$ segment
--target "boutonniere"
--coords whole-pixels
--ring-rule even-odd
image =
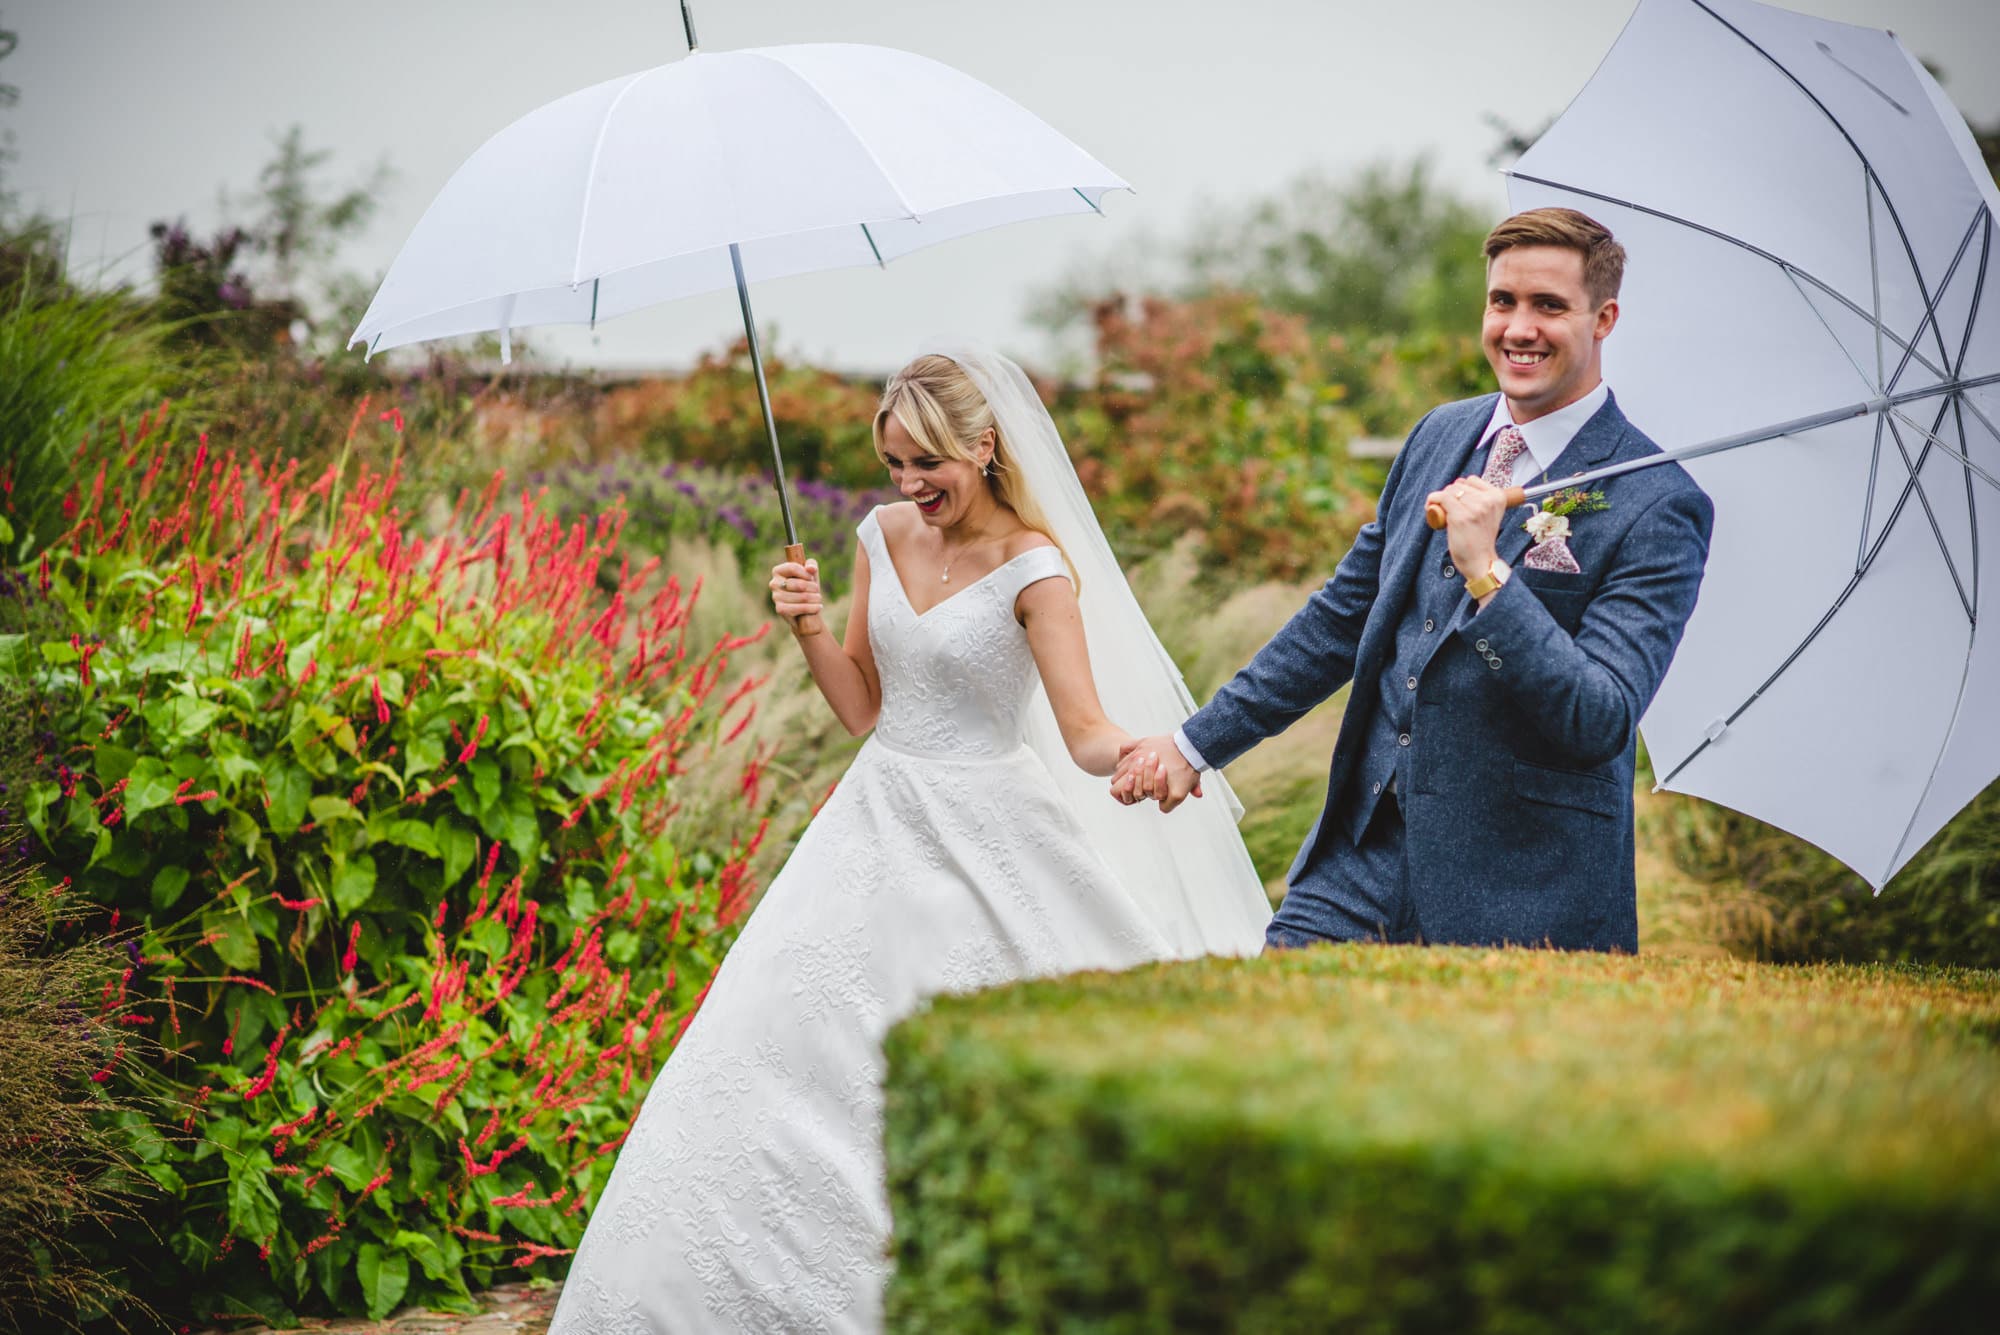
[[[1602,492],[1566,488],[1543,499],[1539,509],[1528,516],[1523,525],[1533,541],[1523,561],[1529,568],[1580,574],[1581,570],[1566,542],[1571,532],[1571,516],[1609,509]]]

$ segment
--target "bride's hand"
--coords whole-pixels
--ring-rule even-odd
[[[1111,785],[1113,799],[1128,806],[1149,799],[1158,800],[1161,812],[1171,812],[1188,798],[1202,796],[1201,777],[1185,760],[1171,737],[1162,736],[1127,742],[1119,748],[1120,761]]]
[[[775,611],[792,625],[795,632],[800,618],[823,614],[822,597],[816,559],[810,559],[804,563],[782,562],[772,568],[770,583]]]

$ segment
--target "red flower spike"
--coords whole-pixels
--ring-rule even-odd
[[[107,1082],[124,1053],[125,1047],[123,1040],[119,1040],[112,1056],[103,1067],[91,1074],[91,1081],[101,1084]]]

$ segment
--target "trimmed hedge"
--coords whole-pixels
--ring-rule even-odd
[[[1354,946],[1085,976],[942,1000],[890,1034],[886,1136],[897,1267],[887,1297],[890,1330],[1299,1331],[1911,1330],[1990,1329],[2000,1290],[2000,975],[1977,972]]]

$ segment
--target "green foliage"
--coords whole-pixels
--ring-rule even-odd
[[[20,827],[0,823],[0,1051],[7,1059],[0,1063],[0,1331],[74,1329],[78,1319],[104,1309],[118,1298],[117,1280],[97,1267],[79,1243],[99,1218],[128,1212],[134,1185],[115,1118],[131,1115],[92,1078],[128,1046],[117,1011],[100,1009],[101,994],[117,983],[127,952],[95,931],[78,938],[84,915],[75,899],[54,896],[17,849]],[[11,788],[0,789],[0,822],[7,819]]]
[[[267,257],[275,291],[295,299],[305,299],[301,284],[310,272],[332,261],[341,243],[366,229],[394,175],[386,162],[379,162],[350,186],[328,188],[319,180],[333,152],[306,148],[302,126],[292,125],[276,140],[274,156],[260,171],[255,189],[247,198],[228,201],[233,208],[250,210],[242,226],[258,253]]]
[[[1739,887],[1768,904],[1768,920],[1749,923],[1755,935],[1726,942],[1740,953],[1784,961],[1830,960],[1929,963],[2000,969],[2000,784],[1994,784],[1959,812],[1877,896],[1858,876],[1828,854],[1794,836],[1727,808],[1685,797],[1663,796],[1664,811],[1650,824],[1652,837],[1684,872],[1716,887]]]
[[[1437,187],[1426,159],[1401,165],[1377,163],[1342,181],[1311,174],[1292,183],[1284,192],[1237,210],[1219,210],[1198,224],[1184,255],[1193,280],[1202,287],[1247,291],[1275,309],[1301,315],[1316,329],[1360,332],[1365,336],[1474,331],[1484,304],[1485,272],[1482,244],[1491,223],[1483,211]]]
[[[608,393],[596,412],[592,430],[599,449],[606,453],[713,466],[731,470],[769,468],[770,446],[745,343],[738,339],[729,349],[707,355],[684,377],[637,382]],[[768,356],[765,361],[772,410],[790,479],[822,482],[855,489],[881,486],[886,474],[872,447],[872,422],[880,397],[879,386]]]
[[[0,288],[0,524],[0,553],[17,556],[33,550],[67,524],[65,509],[74,510],[75,498],[66,499],[70,455],[89,432],[114,428],[119,419],[155,397],[163,376],[156,329],[122,292],[88,293],[51,281],[45,264],[22,258],[14,279]],[[28,236],[6,246],[7,254],[31,256],[40,241]]]
[[[629,514],[623,535],[628,545],[653,554],[666,553],[674,542],[703,542],[730,549],[743,571],[761,587],[771,565],[781,559],[786,537],[779,501],[768,475],[670,463],[655,467],[628,458],[591,467],[574,466],[530,473],[527,483],[548,488],[548,506],[559,515],[621,499]],[[822,584],[830,598],[837,598],[848,587],[856,543],[854,528],[873,507],[901,499],[893,490],[851,491],[809,479],[798,479],[788,485],[794,524],[808,555],[819,562]]]
[[[330,302],[338,323],[351,285],[342,276],[325,272],[341,244],[366,227],[393,175],[383,162],[351,186],[329,189],[319,179],[332,153],[306,148],[301,127],[292,126],[276,141],[274,157],[261,169],[256,186],[247,196],[225,197],[225,210],[238,217],[205,240],[190,232],[184,221],[158,221],[151,226],[158,293],[155,306],[177,338],[200,348],[256,356],[296,344],[299,323]],[[330,351],[340,347],[351,323],[334,333]],[[308,279],[319,279],[319,291],[308,290]]]
[[[940,1002],[890,1033],[885,1131],[897,1267],[886,1298],[889,1330],[1597,1330],[1983,1330],[2000,1298],[2000,1057],[1990,1039],[2000,1018],[2000,980],[1986,974],[1379,947],[1346,947],[1044,982]]]
[[[1094,311],[1097,372],[1086,386],[1056,395],[1054,411],[1082,481],[1115,548],[1129,561],[1163,550],[1188,531],[1204,536],[1204,563],[1240,578],[1296,578],[1307,571],[1326,571],[1370,515],[1383,470],[1377,464],[1350,461],[1345,447],[1360,426],[1328,368],[1341,355],[1338,346],[1308,333],[1298,318],[1271,312],[1238,293],[1188,301],[1106,301]]]
[[[771,802],[763,754],[739,742],[756,682],[733,681],[728,659],[754,637],[688,644],[689,592],[621,560],[619,508],[564,524],[494,481],[424,536],[398,506],[398,478],[364,467],[346,476],[175,441],[163,413],[129,446],[84,456],[78,522],[34,573],[69,619],[68,635],[0,637],[0,662],[58,705],[23,812],[73,891],[141,926],[141,957],[118,996],[163,1048],[162,1060],[116,1062],[109,1079],[153,1112],[132,1145],[163,1199],[112,1244],[135,1290],[179,1314],[283,1318],[310,1308],[379,1313],[402,1301],[465,1305],[471,1290],[516,1267],[543,1273],[574,1244],[642,1091],[724,952],[753,888],[747,870]]]

